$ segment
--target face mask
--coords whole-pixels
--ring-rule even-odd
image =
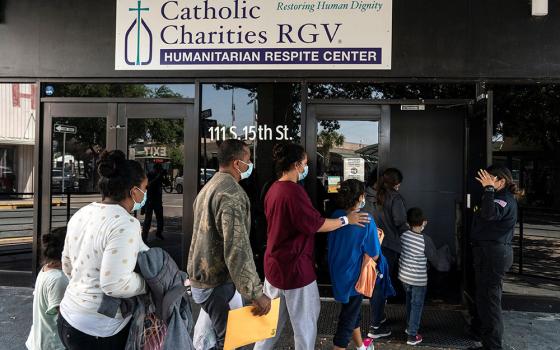
[[[365,198],[361,200],[359,205],[359,209],[363,209],[365,207],[366,203]]]
[[[238,160],[242,163],[248,166],[248,169],[244,172],[242,172],[238,169],[237,169],[240,173],[241,179],[247,179],[251,174],[253,170],[254,165],[252,164],[254,163],[246,163],[240,160]]]
[[[134,202],[133,211],[137,211],[141,209],[145,204],[147,200],[147,193],[143,191],[138,187],[134,187],[136,188],[141,192],[143,193],[143,198],[141,202],[137,202],[135,201],[133,196],[131,195],[132,198]]]
[[[304,167],[304,171],[302,173],[298,173],[298,181],[300,181],[304,180],[308,173],[308,167],[306,164]]]

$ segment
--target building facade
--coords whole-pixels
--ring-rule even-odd
[[[25,229],[13,230],[18,213],[8,217],[13,223],[0,236],[13,241],[14,237],[29,237],[34,251],[20,255],[33,258],[28,269],[36,268],[40,235],[65,222],[83,204],[96,199],[96,161],[104,149],[147,149],[151,156],[143,159],[148,171],[161,162],[171,178],[164,197],[166,224],[174,257],[185,267],[192,225],[192,203],[198,191],[216,170],[216,143],[234,134],[250,143],[257,171],[244,185],[252,201],[254,221],[251,236],[256,262],[261,262],[266,233],[262,218],[261,189],[275,176],[270,155],[274,143],[291,140],[303,144],[310,158],[310,175],[305,185],[314,203],[326,216],[330,213],[337,181],[352,177],[373,183],[379,171],[389,166],[399,167],[405,175],[402,191],[409,205],[422,207],[430,219],[430,233],[438,245],[449,244],[458,261],[454,272],[435,280],[441,286],[458,286],[448,293],[459,300],[468,284],[468,232],[471,214],[481,190],[473,179],[475,170],[492,162],[494,123],[493,91],[507,85],[554,84],[560,77],[560,66],[555,63],[560,54],[560,5],[550,1],[547,17],[532,17],[530,3],[498,1],[411,2],[395,1],[317,3],[313,9],[294,2],[275,8],[274,22],[264,24],[265,5],[254,0],[242,9],[236,1],[200,1],[199,12],[183,1],[99,1],[93,9],[89,3],[63,0],[46,3],[23,0],[0,2],[0,46],[0,70],[0,161],[0,174],[17,173],[4,192],[34,192],[33,215]],[[321,284],[329,284],[324,240],[317,239],[318,274]],[[379,24],[368,28],[363,13],[381,17]],[[349,12],[337,19],[336,11],[351,11],[356,5],[354,26]],[[150,147],[165,147],[166,155],[160,155]],[[323,14],[330,20],[326,24],[317,19]],[[243,28],[224,29],[231,22]],[[11,195],[10,200],[25,198]]]

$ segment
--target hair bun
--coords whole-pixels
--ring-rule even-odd
[[[273,149],[273,159],[274,161],[278,161],[286,157],[287,155],[287,148],[285,144],[279,143],[275,145]]]
[[[100,162],[98,166],[98,172],[101,176],[110,178],[117,176],[122,170],[124,165],[126,165],[126,158],[123,152],[119,150],[114,150],[112,151],[104,151],[100,158]]]

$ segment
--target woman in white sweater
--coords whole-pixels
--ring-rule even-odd
[[[140,209],[145,204],[147,180],[145,172],[139,163],[125,158],[124,152],[118,151],[106,152],[102,154],[98,168],[100,178],[98,186],[103,198],[100,203],[92,203],[80,209],[68,222],[66,239],[62,256],[62,269],[69,279],[69,284],[60,306],[60,315],[58,325],[59,336],[67,349],[123,349],[128,335],[130,316],[124,318],[119,310],[115,318],[110,318],[97,312],[104,294],[120,298],[132,297],[146,292],[145,282],[142,277],[134,271],[138,253],[148,249],[141,239],[141,227],[139,221],[130,215],[131,211]]]

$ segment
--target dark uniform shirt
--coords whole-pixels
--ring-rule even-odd
[[[162,205],[162,196],[163,176],[164,176],[163,172],[152,171],[147,174],[148,181],[147,194],[147,205]]]
[[[472,242],[494,242],[506,244],[511,244],[517,219],[517,202],[514,196],[509,190],[505,189],[496,192],[492,187],[486,187],[483,194],[481,208],[476,212],[474,217],[471,238]]]

